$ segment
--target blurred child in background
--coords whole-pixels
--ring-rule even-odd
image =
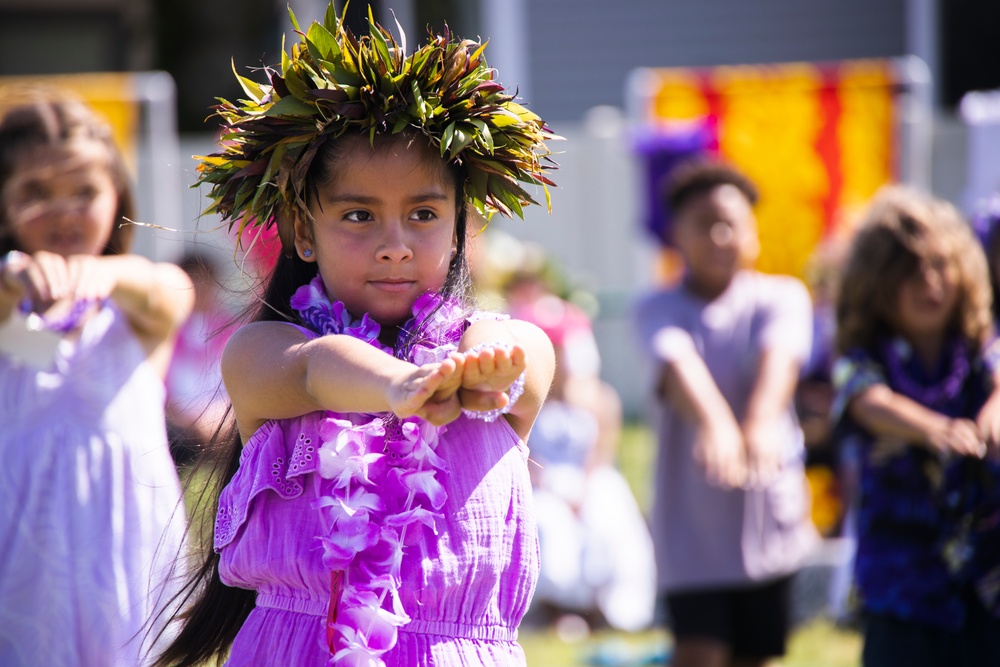
[[[187,464],[210,442],[225,417],[229,404],[222,381],[221,368],[221,355],[231,331],[229,325],[233,319],[221,302],[220,293],[222,288],[218,267],[212,258],[196,252],[189,252],[177,263],[189,276],[194,286],[195,296],[194,309],[179,331],[166,380],[167,394],[166,412],[171,451],[176,464],[180,466]]]
[[[193,292],[190,280],[180,268],[128,253],[133,227],[122,223],[133,215],[128,175],[106,125],[81,103],[47,98],[10,109],[0,122],[0,253],[6,253],[0,268],[0,321],[10,344],[0,354],[0,599],[0,664],[5,666],[140,665],[153,649],[149,639],[163,633],[163,602],[173,594],[171,582],[186,523],[179,482],[169,454],[164,419],[164,382],[177,330],[192,308]],[[48,360],[36,355],[47,340],[56,340]]]
[[[1000,391],[996,382],[1000,349],[992,340],[991,291],[985,258],[968,225],[950,204],[909,189],[889,188],[875,199],[853,242],[845,268],[837,304],[839,358],[832,373],[837,393],[832,412],[841,438],[854,437],[860,442],[861,463],[856,580],[865,617],[864,666],[966,667],[1000,664],[1000,469],[996,457],[1000,433]]]
[[[622,430],[622,405],[616,390],[600,378],[600,356],[589,318],[581,309],[548,290],[540,276],[516,274],[509,286],[511,316],[537,324],[551,338],[556,354],[556,371],[552,387],[529,438],[533,494],[539,531],[540,573],[533,605],[548,609],[559,631],[573,632],[564,622],[582,616],[591,626],[607,624],[619,630],[636,631],[652,624],[655,597],[655,568],[648,526],[625,479],[616,467],[617,452]]]
[[[800,369],[809,357],[812,322],[810,296],[802,283],[792,278],[762,274],[751,269],[759,249],[753,206],[757,200],[756,187],[740,172],[723,162],[698,158],[678,166],[667,179],[664,197],[673,220],[669,239],[685,260],[682,284],[647,295],[638,302],[635,316],[638,334],[651,363],[655,364],[658,454],[652,520],[659,588],[668,608],[675,640],[674,667],[767,664],[784,653],[789,626],[790,580],[816,542],[803,469],[803,438],[792,401]]]

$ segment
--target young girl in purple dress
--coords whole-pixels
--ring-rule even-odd
[[[841,283],[837,305],[837,344],[839,356],[832,371],[837,394],[832,408],[839,445],[857,447],[861,460],[855,576],[865,621],[864,665],[964,666],[1000,664],[1000,466],[997,455],[1000,438],[1000,350],[993,336],[990,287],[985,258],[968,225],[951,205],[913,190],[893,188],[879,194],[854,238]]]
[[[437,36],[408,57],[376,23],[360,40],[346,30],[330,6],[324,22],[311,25],[266,86],[242,80],[251,100],[218,108],[227,125],[222,153],[202,158],[202,181],[211,184],[216,210],[242,226],[276,222],[284,251],[274,270],[254,322],[234,332],[221,362],[238,432],[225,456],[213,544],[187,602],[181,636],[159,659],[161,665],[191,665],[228,655],[228,665],[524,665],[516,633],[537,579],[538,558],[525,442],[553,377],[554,355],[545,333],[532,325],[471,309],[466,245],[469,208],[513,213],[532,200],[519,183],[545,184],[545,125],[494,83],[479,44]]]
[[[192,309],[192,284],[180,267],[129,253],[134,227],[123,223],[134,214],[128,172],[108,127],[90,108],[57,92],[37,90],[0,117],[0,340],[0,663],[6,667],[98,665],[116,667],[144,665],[155,635],[167,636],[163,603],[174,595],[175,554],[181,547],[186,525],[180,483],[169,454],[164,418],[164,381],[178,329]]]

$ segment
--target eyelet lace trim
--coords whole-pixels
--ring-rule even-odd
[[[317,447],[314,439],[315,427],[307,425],[316,419],[303,418],[291,456],[286,458],[288,450],[280,429],[275,422],[268,423],[246,444],[241,457],[240,468],[220,498],[214,533],[214,547],[217,552],[230,543],[245,521],[250,503],[260,493],[270,489],[284,499],[296,498],[301,495],[304,487],[298,478],[317,469],[318,465]],[[264,461],[269,458],[271,463],[265,465]]]

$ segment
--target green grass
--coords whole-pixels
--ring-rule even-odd
[[[519,634],[519,642],[525,651],[528,667],[584,667],[590,664],[587,660],[602,648],[614,647],[620,655],[632,659],[621,663],[621,667],[653,663],[642,662],[643,658],[650,658],[670,645],[670,637],[666,631],[653,631],[631,634],[608,631],[595,633],[586,639],[573,643],[562,642],[551,630],[522,629]],[[860,666],[861,636],[856,632],[839,628],[822,618],[800,628],[791,635],[787,654],[781,662],[782,667],[856,667]]]
[[[652,496],[653,476],[656,454],[656,441],[653,433],[644,423],[629,420],[624,425],[618,452],[618,467],[632,490],[640,509],[647,516],[651,506]]]

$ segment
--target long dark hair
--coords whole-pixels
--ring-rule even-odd
[[[183,624],[177,636],[158,657],[153,667],[194,667],[211,661],[222,662],[240,629],[255,606],[256,591],[225,586],[221,581],[219,571],[220,555],[214,551],[210,532],[202,526],[202,533],[197,540],[201,553],[186,584],[175,600],[185,610],[178,615]],[[280,255],[263,293],[242,320],[251,322],[282,321],[305,324],[288,305],[294,292],[317,275],[317,264],[302,261],[289,244]],[[210,480],[198,493],[197,513],[207,517],[216,517],[221,492],[237,472],[243,443],[234,422],[224,434],[221,428],[212,441],[218,443],[207,448],[196,464],[190,480]],[[454,184],[457,204],[456,227],[456,250],[440,293],[471,308],[472,279],[467,257],[467,208],[464,195],[466,174],[459,165],[447,164],[448,173]],[[307,177],[310,192],[315,193],[317,183],[323,183],[337,167],[342,149],[338,141],[328,141],[320,150]],[[396,350],[403,350],[421,329],[418,325],[414,331],[403,331]]]

